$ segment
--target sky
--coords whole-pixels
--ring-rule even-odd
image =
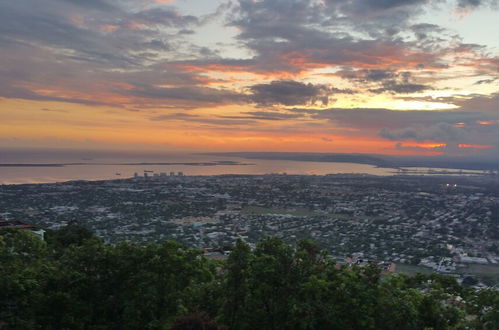
[[[211,152],[234,151],[332,152],[407,155],[443,155],[492,158],[499,156],[499,3],[495,0],[133,0],[0,0],[0,148],[56,148]]]

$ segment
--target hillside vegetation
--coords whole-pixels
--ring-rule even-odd
[[[301,241],[296,247],[292,247],[275,238],[264,238],[253,251],[244,242],[237,242],[227,260],[222,262],[205,259],[198,250],[191,249],[171,241],[143,246],[126,242],[115,245],[106,244],[84,228],[70,226],[57,231],[47,232],[46,242],[25,231],[0,231],[0,329],[270,329],[499,329],[499,292],[490,290],[477,291],[458,285],[453,278],[433,274],[408,276],[399,273],[381,278],[379,268],[371,267],[349,269],[340,267],[311,241]]]

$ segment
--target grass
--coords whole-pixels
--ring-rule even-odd
[[[488,265],[474,264],[470,264],[465,268],[459,269],[459,273],[464,274],[470,274],[475,276],[480,279],[485,283],[490,286],[499,285],[499,265],[494,265],[486,264]]]
[[[463,273],[480,274],[494,275],[499,276],[499,265],[494,265],[486,264],[488,265],[474,264],[470,264],[465,268],[460,269]]]
[[[251,206],[243,209],[242,212],[244,214],[256,215],[271,214],[281,214],[297,216],[318,216],[318,214],[312,212],[306,209],[290,209],[292,210],[278,209],[267,208],[261,207]]]
[[[499,265],[491,265],[469,264],[466,268],[462,268],[458,269],[457,273],[464,274],[469,274],[475,276],[480,279],[485,283],[490,286],[499,285]],[[395,273],[403,273],[409,275],[413,275],[417,273],[428,274],[434,273],[434,271],[428,267],[411,265],[403,264],[398,263],[396,269]]]
[[[422,266],[412,265],[397,263],[395,273],[401,273],[409,275],[414,275],[418,273],[426,274],[430,274],[435,272],[430,268]]]
[[[244,208],[241,212],[244,214],[254,215],[275,214],[280,214],[298,216],[314,217],[321,216],[326,216],[330,218],[343,220],[347,220],[370,219],[375,217],[365,216],[358,218],[351,215],[343,214],[329,214],[315,213],[309,210],[304,208],[288,209],[277,209],[269,208],[254,206],[249,206]]]

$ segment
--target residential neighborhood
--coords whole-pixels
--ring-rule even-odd
[[[55,229],[71,224],[78,224],[88,228],[108,242],[130,241],[142,243],[175,240],[200,249],[213,249],[233,245],[238,238],[254,246],[264,236],[278,236],[291,245],[304,238],[312,239],[337,260],[352,258],[415,266],[436,272],[449,274],[464,273],[471,267],[485,267],[484,272],[499,270],[499,184],[494,177],[408,176],[399,175],[385,178],[368,175],[336,175],[316,176],[273,174],[269,175],[173,176],[136,176],[130,179],[102,181],[76,181],[48,184],[0,185],[0,218],[4,221],[19,220],[46,229]]]

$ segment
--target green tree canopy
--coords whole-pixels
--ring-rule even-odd
[[[340,266],[315,244],[310,241],[301,241],[293,248],[277,238],[264,238],[253,250],[244,242],[236,241],[227,260],[222,262],[205,259],[199,250],[191,249],[172,241],[156,244],[141,245],[124,242],[114,245],[107,244],[82,228],[72,227],[50,232],[46,242],[29,232],[9,230],[0,231],[0,329],[261,329],[495,329],[499,327],[499,293],[493,290],[475,291],[459,285],[453,278],[439,275],[397,275],[382,276],[377,266],[355,267]]]

